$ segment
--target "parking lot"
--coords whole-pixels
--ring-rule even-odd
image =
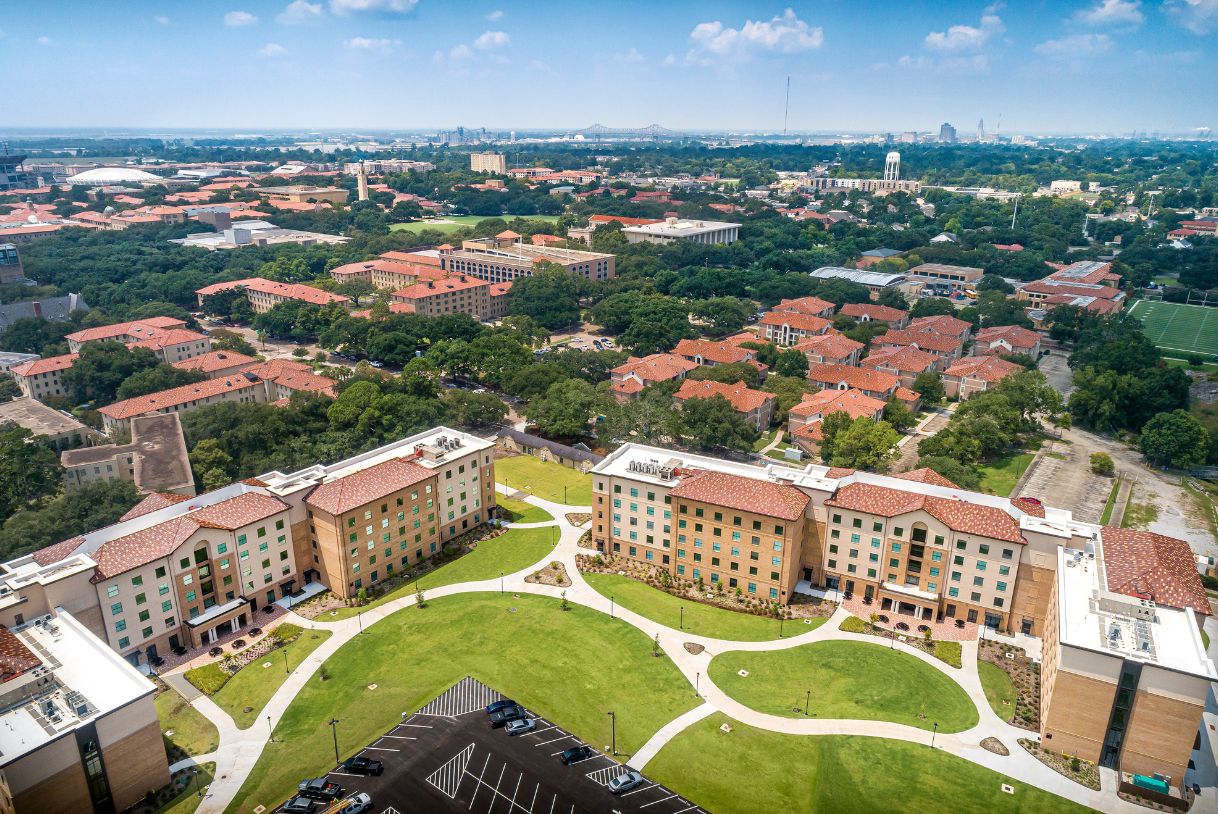
[[[467,677],[373,742],[358,754],[384,762],[383,775],[367,777],[334,771],[327,778],[343,786],[345,793],[366,792],[372,797],[374,814],[403,814],[416,811],[476,812],[480,814],[570,814],[577,812],[643,812],[647,814],[702,814],[703,809],[663,786],[649,781],[616,797],[605,788],[611,778],[625,769],[598,750],[592,757],[565,767],[558,756],[565,750],[584,743],[552,721],[537,716],[535,730],[516,737],[490,727],[484,706],[501,698],[500,693]]]

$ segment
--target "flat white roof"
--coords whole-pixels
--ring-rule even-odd
[[[822,267],[810,272],[810,276],[819,279],[843,279],[865,285],[883,287],[897,284],[905,280],[905,275],[899,274],[884,273],[838,267]]]
[[[630,233],[682,237],[727,229],[739,229],[740,224],[736,223],[701,220],[671,219],[658,223],[624,227],[622,231]]]
[[[1102,540],[1098,538],[1081,550],[1063,546],[1058,549],[1058,601],[1060,640],[1062,644],[1218,681],[1214,663],[1208,658],[1192,611],[1161,606],[1150,601],[1109,591],[1104,571]]]
[[[64,610],[59,609],[56,616],[43,626],[30,624],[13,632],[41,662],[41,666],[0,685],[0,692],[6,696],[7,703],[25,700],[0,715],[0,768],[79,727],[154,692],[154,684]]]

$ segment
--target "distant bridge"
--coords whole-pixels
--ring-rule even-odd
[[[571,135],[580,135],[596,137],[617,136],[664,138],[671,138],[680,136],[679,132],[654,124],[641,128],[613,128],[597,123],[583,129],[574,131]]]

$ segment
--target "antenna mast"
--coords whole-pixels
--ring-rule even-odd
[[[789,102],[790,82],[790,76],[788,75],[786,79],[786,91],[784,107],[784,121],[783,134],[785,138],[788,131]]]

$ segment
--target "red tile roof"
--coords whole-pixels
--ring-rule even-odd
[[[1001,508],[968,502],[964,500],[937,497],[865,483],[851,483],[839,488],[835,495],[824,502],[826,506],[890,517],[901,515],[920,510],[925,511],[955,531],[965,534],[977,535],[1014,543],[1024,543],[1017,520]]]
[[[167,493],[153,492],[148,495],[119,518],[119,522],[124,522],[181,502],[191,499],[190,496],[173,493]]]
[[[39,666],[43,661],[32,651],[26,645],[19,637],[4,626],[0,626],[0,685],[25,673]]]
[[[816,316],[826,313],[832,313],[835,308],[834,304],[814,296],[807,296],[799,298],[781,300],[779,304],[773,307],[773,311],[789,313],[798,313]]]
[[[909,312],[883,305],[870,303],[847,303],[841,308],[840,313],[857,319],[866,319],[875,321],[892,322],[900,322],[909,318]]]
[[[441,280],[416,283],[416,284],[393,292],[392,296],[399,301],[421,299],[459,291],[470,290],[490,286],[486,281],[470,277],[461,278],[457,277],[452,277]]]
[[[964,336],[972,330],[972,323],[947,315],[941,314],[913,319],[907,328],[911,331],[930,331],[949,336]]]
[[[816,393],[804,395],[802,402],[790,409],[789,414],[799,416],[825,416],[838,412],[846,412],[851,418],[866,417],[873,417],[887,405],[884,401],[871,397],[858,390],[822,390]]]
[[[759,325],[786,326],[793,329],[813,333],[822,333],[833,324],[825,318],[797,312],[789,312],[769,311],[759,321]]]
[[[154,338],[161,332],[171,329],[180,329],[187,323],[170,317],[154,317],[140,320],[90,328],[69,334],[65,337],[71,341],[84,342],[128,336],[145,339]]]
[[[918,331],[911,328],[903,330],[890,330],[881,336],[877,337],[873,342],[880,347],[903,347],[915,345],[920,349],[925,349],[948,353],[961,349],[962,341],[957,337],[932,331]]]
[[[17,376],[27,377],[39,374],[70,369],[78,358],[80,354],[68,354],[29,361],[11,368],[11,373]]]
[[[1036,332],[1022,327],[1009,325],[1007,326],[996,326],[982,329],[976,336],[976,345],[988,345],[993,342],[1004,341],[1016,349],[1033,349],[1041,338]]]
[[[210,373],[235,367],[257,364],[258,359],[233,351],[227,351],[213,350],[205,354],[173,363],[173,367],[185,370],[199,370],[205,373]]]
[[[861,361],[861,366],[871,369],[878,369],[886,367],[905,373],[921,373],[932,369],[938,360],[936,356],[911,346],[902,346],[896,348],[874,351]]]
[[[263,278],[257,277],[209,285],[197,290],[196,294],[206,296],[238,287],[246,288],[289,299],[294,299],[318,305],[337,303],[344,304],[350,302],[349,298],[306,285],[281,283]]]
[[[722,472],[703,471],[693,473],[683,479],[671,492],[671,497],[696,501],[790,521],[802,518],[810,498],[796,487]]]
[[[179,405],[228,392],[263,386],[261,380],[256,377],[250,378],[240,373],[231,376],[207,380],[117,402],[100,408],[99,412],[116,420],[122,420],[167,409]]]
[[[698,340],[682,339],[672,351],[673,355],[692,360],[697,357],[719,364],[742,362],[752,359],[753,351],[728,342],[718,342],[707,340]]]
[[[827,359],[845,359],[864,348],[864,344],[851,339],[839,333],[833,332],[828,332],[824,334],[807,337],[792,347],[807,354],[811,353]]]
[[[327,377],[314,373],[311,367],[298,361],[285,359],[274,359],[249,368],[249,372],[261,379],[272,382],[292,391],[315,392],[333,397],[337,395],[336,389],[337,382]]]
[[[1197,571],[1195,555],[1185,541],[1151,532],[1105,526],[1101,532],[1104,567],[1109,590],[1135,597],[1153,600],[1155,603],[1177,608],[1189,608],[1206,615],[1211,614],[1211,607]]]
[[[951,488],[959,489],[959,486],[935,471],[927,467],[923,467],[892,475],[896,478],[922,483],[936,485]]]
[[[998,382],[1007,377],[1023,371],[1024,367],[996,356],[966,357],[955,362],[945,370],[944,375],[963,378],[978,379],[992,383]]]
[[[811,365],[807,376],[809,380],[822,386],[841,389],[840,385],[865,391],[886,393],[897,387],[899,383],[898,377],[890,373],[838,364]]]
[[[693,398],[707,399],[719,395],[726,399],[737,412],[747,413],[762,407],[765,403],[777,399],[774,394],[752,389],[740,384],[728,384],[712,381],[697,381],[686,379],[674,397],[681,401]]]
[[[195,511],[187,516],[204,527],[228,530],[237,530],[289,509],[288,505],[278,498],[261,492],[246,492]]]
[[[674,379],[698,367],[697,363],[682,358],[673,354],[660,353],[641,358],[631,358],[625,363],[613,369],[611,373],[622,377],[633,373],[647,384]]]
[[[386,496],[432,477],[433,473],[428,469],[400,458],[394,458],[321,484],[306,497],[306,504],[336,516]]]

